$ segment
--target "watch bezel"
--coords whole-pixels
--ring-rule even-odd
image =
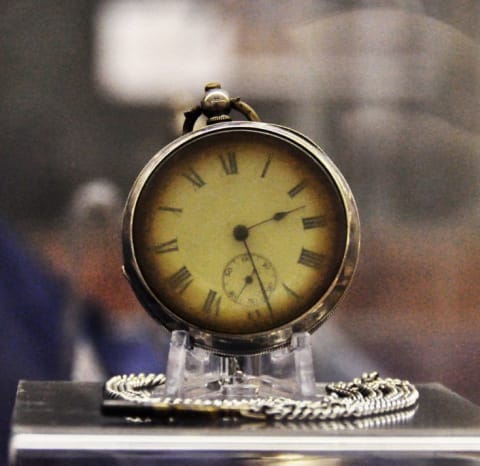
[[[360,245],[360,224],[357,206],[349,185],[337,167],[323,150],[307,137],[292,129],[263,122],[241,121],[215,124],[181,136],[164,147],[149,160],[133,184],[126,203],[123,219],[122,238],[124,261],[124,271],[139,301],[151,316],[169,330],[187,330],[195,345],[213,351],[218,354],[235,356],[258,354],[269,351],[288,345],[293,334],[299,332],[313,332],[329,318],[348,287],[357,265]],[[296,319],[275,329],[256,333],[233,335],[202,329],[180,318],[173,310],[166,306],[152,290],[146,280],[137,261],[134,242],[134,220],[137,206],[142,190],[159,165],[184,146],[198,139],[217,133],[233,132],[231,131],[249,131],[266,134],[283,140],[298,147],[308,154],[327,172],[336,187],[345,212],[346,237],[343,258],[338,271],[328,289],[314,305],[307,309]]]

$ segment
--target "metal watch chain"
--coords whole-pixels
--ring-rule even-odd
[[[131,402],[133,406],[143,406],[157,412],[166,412],[174,414],[191,413],[212,413],[278,421],[331,421],[382,415],[403,411],[415,407],[419,396],[417,389],[408,381],[391,378],[381,378],[377,372],[365,374],[348,382],[340,382],[328,383],[325,387],[325,394],[320,394],[312,399],[295,399],[283,397],[236,399],[215,399],[160,397],[153,395],[153,390],[165,384],[166,378],[164,374],[135,374],[114,376],[105,383],[105,394],[108,398]]]

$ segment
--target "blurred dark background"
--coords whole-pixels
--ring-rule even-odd
[[[179,134],[179,113],[199,102],[205,82],[215,80],[253,106],[264,120],[297,128],[318,142],[344,173],[358,201],[363,227],[363,247],[360,265],[353,286],[333,318],[315,336],[319,340],[335,326],[389,374],[419,382],[437,380],[480,404],[480,265],[480,76],[480,2],[473,0],[337,1],[331,0],[223,1],[87,0],[0,0],[0,197],[2,217],[30,250],[45,258],[45,266],[70,277],[82,294],[98,296],[106,306],[138,308],[120,274],[120,234],[108,233],[108,248],[91,238],[88,261],[71,268],[72,200],[84,184],[103,177],[117,186],[123,202],[138,171],[159,148]],[[103,279],[98,281],[99,267],[105,268]]]

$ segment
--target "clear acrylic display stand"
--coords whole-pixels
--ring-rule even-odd
[[[198,347],[191,346],[188,331],[174,331],[171,336],[166,375],[168,380],[165,385],[157,389],[154,395],[187,398],[244,398],[280,396],[308,398],[315,396],[316,392],[311,341],[311,336],[307,332],[292,335],[291,345],[266,354],[234,357],[220,356]]]

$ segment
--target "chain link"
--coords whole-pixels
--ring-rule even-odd
[[[282,397],[235,399],[222,399],[178,398],[153,396],[153,390],[166,383],[166,377],[162,374],[135,374],[114,376],[107,381],[104,387],[106,396],[110,398],[140,404],[147,404],[159,411],[177,412],[217,412],[225,414],[235,414],[249,418],[269,419],[277,421],[328,421],[382,415],[412,408],[418,402],[419,394],[414,385],[407,381],[393,378],[382,378],[377,372],[365,374],[348,382],[337,382],[326,384],[326,394],[320,394],[310,399],[297,399]]]

